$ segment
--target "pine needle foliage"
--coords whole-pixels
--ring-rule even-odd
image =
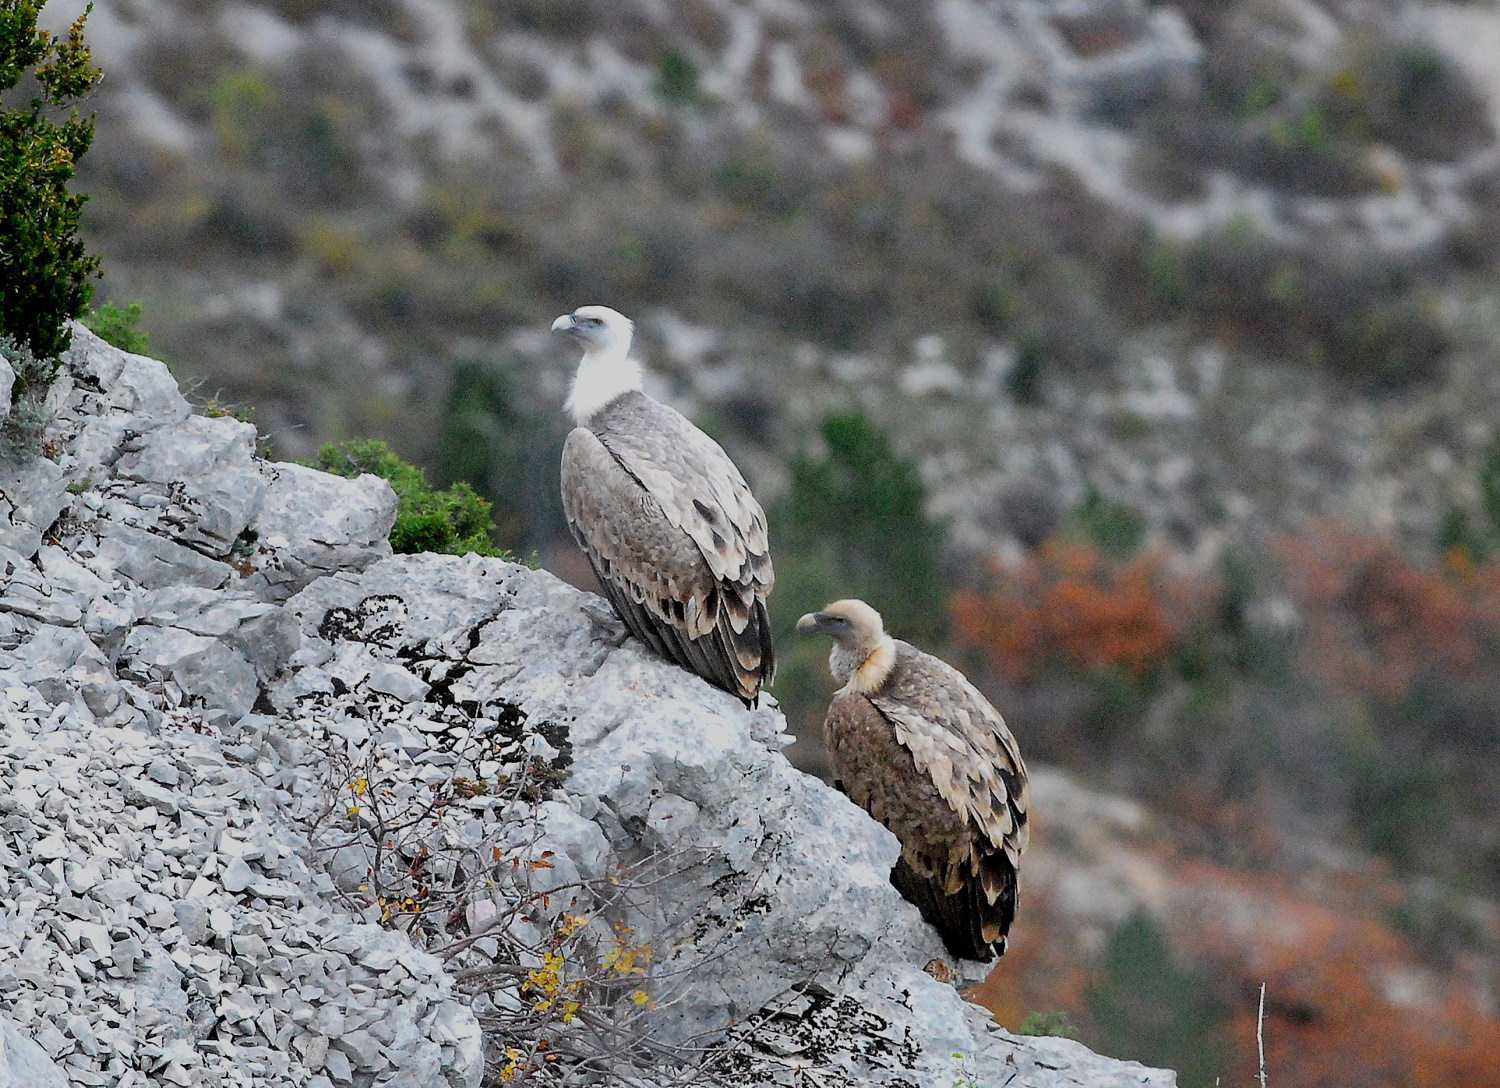
[[[87,280],[99,274],[100,257],[89,254],[78,233],[85,196],[68,192],[76,165],[93,141],[93,116],[80,117],[73,105],[93,89],[101,77],[82,35],[87,10],[72,25],[65,40],[37,28],[37,16],[46,0],[0,0],[0,239],[0,330],[41,360],[55,360],[71,343],[67,320],[84,314],[93,287]],[[11,396],[17,399],[26,394],[27,384],[19,381]],[[69,112],[59,123],[49,115],[65,109]],[[55,374],[55,361],[46,377]]]
[[[400,459],[382,441],[370,440],[324,445],[314,467],[351,479],[367,472],[389,480],[398,497],[397,517],[388,538],[394,551],[400,554],[431,552],[460,555],[471,553],[508,559],[512,557],[493,543],[491,535],[495,527],[488,503],[466,483],[458,482],[446,490],[438,491],[428,485],[423,470]]]

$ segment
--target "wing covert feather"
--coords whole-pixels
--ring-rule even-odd
[[[774,583],[765,515],[736,466],[719,445],[677,411],[640,393],[629,393],[613,402],[589,420],[590,428],[606,448],[658,503],[666,520],[692,538],[715,577],[736,584],[753,585],[762,598],[771,591]]]
[[[633,633],[656,652],[750,702],[774,674],[774,652],[764,598],[770,587],[758,581],[760,569],[769,577],[769,558],[748,554],[741,583],[719,575],[693,534],[673,521],[658,494],[649,488],[593,430],[575,427],[565,442],[561,468],[562,500],[569,529],[590,562],[604,590]]]

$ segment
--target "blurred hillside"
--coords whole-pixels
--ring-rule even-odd
[[[828,596],[859,591],[883,608],[894,632],[945,649],[992,692],[1033,758],[1148,802],[1152,849],[1222,887],[1274,886],[1352,941],[1387,940],[1364,1009],[1326,1005],[1353,977],[1329,968],[1277,1013],[1285,1025],[1384,1023],[1415,1007],[1451,1027],[1463,1060],[1327,1083],[1451,1084],[1472,1054],[1491,1054],[1500,974],[1500,828],[1492,809],[1500,779],[1500,599],[1492,556],[1500,537],[1500,142],[1500,11],[1493,2],[1428,6],[1301,0],[886,2],[879,0],[97,0],[88,31],[102,67],[97,141],[79,172],[89,236],[108,272],[96,300],[143,301],[152,348],[219,405],[247,405],[279,456],[310,458],[325,441],[380,437],[442,481],[465,479],[495,501],[501,543],[581,578],[555,496],[563,394],[575,360],[545,334],[554,315],[601,301],[635,316],[654,387],[727,445],[772,511],[784,673],[776,689],[804,740],[792,752],[817,771],[822,650],[793,641],[787,620]],[[1069,985],[1004,992],[1001,1015],[1073,1007],[1085,1031],[1110,1032],[1109,967],[1165,941],[1176,970],[1157,979],[1191,1028],[1113,1049],[1184,1067],[1206,1031],[1224,1045],[1182,1083],[1241,1082],[1246,989],[1275,966],[1255,952],[1293,900],[1258,911],[1215,896],[1140,896],[1052,950]],[[1297,1034],[1282,1070],[1348,1069],[1358,1050],[1331,1028]],[[1036,915],[1065,909],[1073,859],[1037,884]],[[1245,936],[1228,951],[1199,938],[1236,920]],[[44,18],[60,27],[83,3],[53,0]],[[1168,905],[1191,901],[1206,920],[1195,930]],[[1392,989],[1389,963],[1430,982]]]

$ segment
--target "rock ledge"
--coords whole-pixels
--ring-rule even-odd
[[[534,942],[593,923],[569,910],[611,915],[650,968],[619,968],[656,1046],[713,1049],[716,1066],[741,1083],[792,1084],[813,1072],[823,1084],[1168,1086],[1174,1075],[1095,1056],[1076,1042],[1010,1035],[922,969],[944,955],[938,939],[887,883],[896,841],[835,792],[786,763],[784,723],[774,707],[754,710],[640,650],[600,602],[543,572],[474,556],[391,556],[386,542],[395,496],[375,477],[348,480],[256,458],[254,429],[232,419],[195,415],[160,362],[116,351],[79,327],[51,402],[47,458],[0,468],[0,1005],[1,1059],[18,1085],[477,1085],[515,1059],[481,1029],[538,1007],[537,958],[528,984],[474,986],[525,930]],[[637,899],[600,900],[626,874]],[[517,873],[527,873],[528,915],[516,914]]]

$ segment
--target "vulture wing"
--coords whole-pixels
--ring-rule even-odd
[[[846,691],[836,697],[829,714],[830,748],[845,791],[900,838],[904,853],[892,875],[893,883],[939,930],[952,953],[965,958],[990,960],[996,947],[1001,951],[1016,910],[1019,859],[1028,842],[1029,789],[1017,744],[998,713],[956,669],[899,641],[897,662],[881,691],[869,696]],[[840,739],[838,732],[859,734]]]
[[[736,467],[720,447],[674,410],[635,391],[619,398],[571,433],[565,445],[562,470],[563,507],[573,535],[589,559],[604,588],[634,634],[658,652],[745,700],[752,700],[774,673],[774,653],[765,600],[774,583],[764,515]]]

